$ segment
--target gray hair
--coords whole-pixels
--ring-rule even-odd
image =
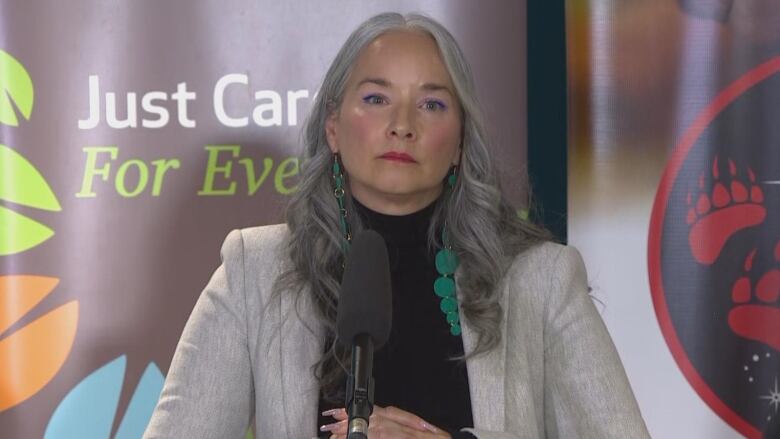
[[[335,342],[336,313],[344,254],[340,223],[340,212],[334,197],[331,170],[333,156],[328,146],[325,133],[326,119],[340,107],[351,69],[362,50],[380,35],[392,30],[412,30],[426,33],[434,39],[452,80],[462,110],[462,155],[456,184],[437,203],[428,232],[430,247],[439,244],[437,232],[446,221],[450,241],[461,262],[457,276],[461,310],[470,327],[479,335],[476,348],[466,356],[478,355],[494,348],[500,343],[502,311],[499,301],[499,284],[514,256],[535,244],[550,238],[546,231],[519,218],[501,192],[494,164],[489,155],[483,118],[470,68],[454,37],[441,25],[430,18],[415,14],[382,13],[365,21],[349,37],[341,48],[327,72],[304,129],[300,180],[297,192],[291,197],[286,216],[290,232],[288,248],[292,266],[278,278],[274,288],[278,295],[294,290],[300,297],[306,294],[316,305],[316,323],[324,328],[327,335],[327,350],[315,368],[325,395],[335,399],[349,354]],[[354,233],[363,227],[349,197],[345,197],[348,220]]]

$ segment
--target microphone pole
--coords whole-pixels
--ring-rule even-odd
[[[338,305],[337,326],[337,338],[342,345],[351,347],[352,356],[350,373],[347,378],[345,406],[348,416],[347,439],[367,439],[370,417],[373,410],[374,396],[374,381],[372,377],[374,350],[382,347],[388,341],[392,320],[392,304],[391,283],[387,251],[383,238],[377,233],[367,229],[353,237],[346,259]]]
[[[373,354],[374,348],[372,338],[367,334],[363,333],[355,336],[352,345],[352,352],[351,369],[354,373],[349,376],[347,387],[347,399],[346,404],[348,416],[348,439],[368,439],[369,417],[373,411],[374,393],[374,382],[372,374],[373,366]]]

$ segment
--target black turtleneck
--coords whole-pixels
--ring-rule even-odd
[[[433,292],[433,283],[439,275],[434,264],[435,251],[428,247],[428,229],[436,203],[410,215],[394,216],[377,213],[355,202],[356,210],[366,228],[377,231],[384,239],[387,245],[391,272],[393,311],[392,328],[389,341],[374,355],[375,404],[382,406],[394,406],[415,414],[429,422],[452,433],[464,427],[473,427],[468,379],[464,362],[450,359],[464,354],[462,338],[451,335],[444,315],[439,308],[440,299]],[[335,407],[343,407],[343,403],[332,404],[320,399],[320,412]],[[331,418],[319,417],[319,424],[334,422]]]

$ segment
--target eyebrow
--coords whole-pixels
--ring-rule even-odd
[[[359,87],[364,84],[369,83],[384,87],[388,87],[390,86],[390,82],[382,78],[372,78],[368,77],[370,78],[365,78],[358,83],[356,87]]]
[[[424,90],[431,91],[445,91],[451,94],[452,94],[452,92],[449,87],[448,87],[444,85],[433,83],[424,83],[421,88]]]
[[[356,87],[357,88],[364,84],[368,83],[377,85],[383,87],[390,87],[391,83],[383,78],[373,78],[369,77],[365,78],[358,83]],[[444,91],[452,95],[453,94],[449,87],[441,84],[433,83],[424,83],[420,88],[426,91]]]

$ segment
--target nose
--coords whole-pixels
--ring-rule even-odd
[[[415,114],[413,109],[408,108],[406,104],[395,109],[388,131],[388,136],[399,140],[408,141],[416,140],[417,136],[415,124]]]

